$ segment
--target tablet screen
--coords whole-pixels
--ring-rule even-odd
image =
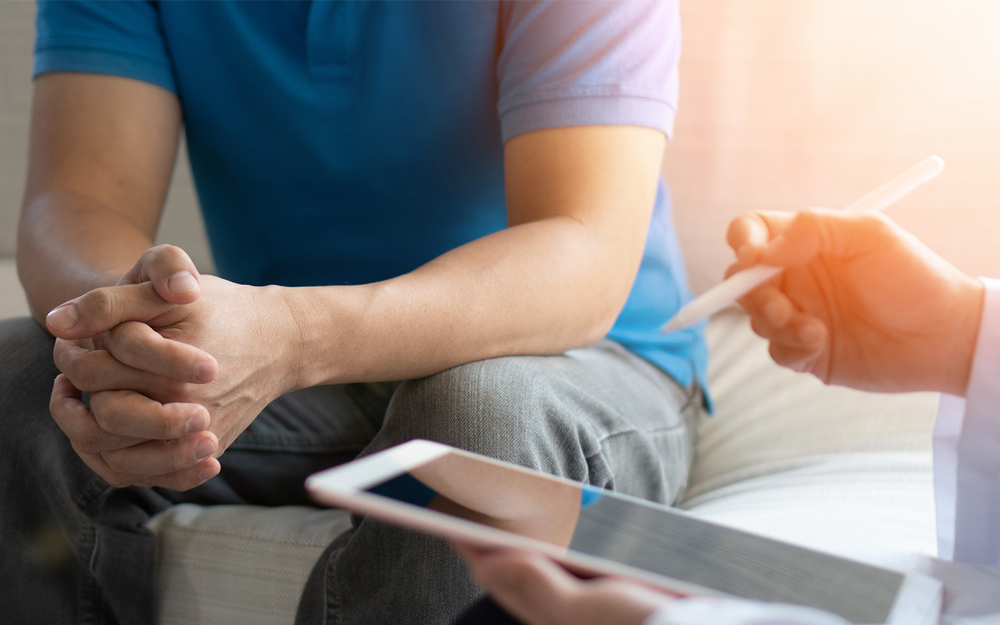
[[[575,551],[742,597],[807,605],[836,613],[854,623],[879,623],[887,621],[905,577],[900,574],[702,521],[682,512],[585,485],[570,483],[457,453],[450,452],[366,489],[370,493],[541,540]]]

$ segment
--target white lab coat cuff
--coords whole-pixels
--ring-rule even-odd
[[[936,505],[938,512],[939,553],[941,557],[978,564],[1000,565],[1000,435],[1000,281],[981,278],[985,288],[984,307],[965,400],[943,396],[939,409],[934,441]]]
[[[840,625],[848,625],[848,621],[834,615],[811,608],[786,604],[768,603],[738,599],[706,597],[691,597],[674,601],[664,605],[646,619],[643,625]]]

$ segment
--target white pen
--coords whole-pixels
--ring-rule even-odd
[[[783,271],[783,267],[757,265],[735,274],[691,301],[680,309],[670,320],[661,327],[661,332],[665,333],[688,326],[722,309],[753,289]],[[844,211],[855,212],[878,212],[911,191],[919,185],[935,177],[943,170],[944,161],[936,155],[929,157],[870,192],[846,207]]]

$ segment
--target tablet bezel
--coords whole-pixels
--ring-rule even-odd
[[[449,453],[457,454],[513,470],[577,486],[578,482],[547,474],[430,441],[416,439],[406,443],[312,475],[306,481],[306,489],[314,500],[323,505],[346,509],[413,530],[449,539],[487,547],[511,547],[539,552],[577,571],[632,578],[675,594],[728,597],[732,595],[714,589],[675,579],[603,558],[589,555],[436,511],[423,508],[367,492],[371,488]],[[886,625],[932,625],[937,622],[943,593],[940,582],[929,577],[899,571],[904,577]],[[644,501],[616,493],[616,495],[647,505]],[[835,558],[850,559],[830,554],[824,554]],[[672,510],[680,515],[684,511]]]

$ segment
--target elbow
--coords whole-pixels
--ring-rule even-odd
[[[603,305],[593,307],[582,320],[575,338],[575,344],[570,349],[592,346],[607,336],[614,326],[625,304],[628,292],[622,295],[616,294],[612,297],[604,298]]]

